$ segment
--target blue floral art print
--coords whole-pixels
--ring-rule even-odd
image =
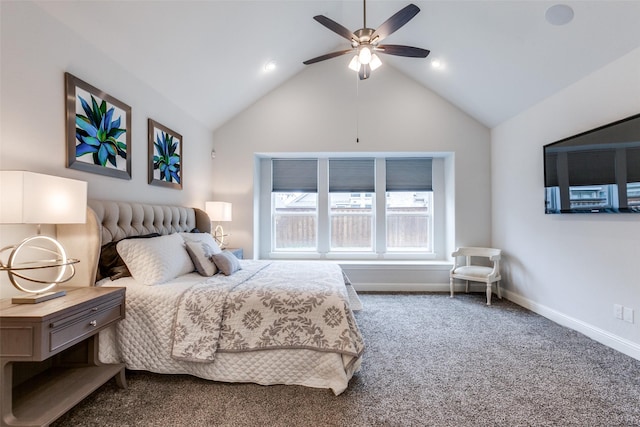
[[[121,127],[122,118],[125,112],[86,92],[78,89],[77,104],[75,123],[76,127],[76,158],[81,161],[105,167],[125,170],[127,156],[126,129]]]
[[[180,174],[181,170],[181,160],[179,150],[180,139],[166,132],[156,129],[155,133],[153,163],[154,177],[162,181],[180,184],[181,180]]]

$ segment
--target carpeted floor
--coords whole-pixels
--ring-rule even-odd
[[[113,379],[57,421],[53,426],[595,426],[640,426],[640,362],[602,345],[505,300],[498,300],[490,307],[485,306],[484,294],[461,294],[452,299],[441,293],[427,294],[360,294],[365,309],[355,314],[367,344],[361,371],[351,380],[349,390],[336,397],[332,392],[295,386],[267,386],[217,383],[187,376],[172,376],[138,372],[127,372],[129,389],[118,390]]]

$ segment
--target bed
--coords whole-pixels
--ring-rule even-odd
[[[338,265],[330,262],[238,260],[227,252],[197,253],[198,248],[211,249],[210,220],[203,211],[194,208],[91,200],[87,224],[59,226],[58,235],[70,252],[83,254],[73,285],[116,286],[126,287],[126,318],[110,329],[101,332],[99,339],[99,357],[103,363],[124,363],[128,369],[167,374],[188,374],[207,379],[226,382],[250,382],[264,385],[283,384],[331,389],[337,396],[345,390],[351,377],[360,367],[364,344],[352,310],[354,293]],[[104,270],[105,254],[115,247],[124,260],[128,271],[124,274],[121,269]],[[210,276],[211,269],[220,271]]]

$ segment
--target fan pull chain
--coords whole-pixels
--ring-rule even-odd
[[[356,80],[356,143],[359,143],[359,77],[357,73],[355,74]]]

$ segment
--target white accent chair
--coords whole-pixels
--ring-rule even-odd
[[[491,305],[492,285],[495,281],[498,298],[501,298],[500,282],[501,278],[499,265],[501,257],[501,250],[493,248],[471,247],[461,247],[451,254],[454,259],[454,265],[450,273],[450,297],[453,298],[454,294],[454,283],[455,279],[466,280],[466,292],[469,292],[469,281],[486,282],[486,289],[487,305]],[[492,267],[473,264],[473,257],[487,258],[493,263]],[[464,256],[464,264],[458,262]]]

